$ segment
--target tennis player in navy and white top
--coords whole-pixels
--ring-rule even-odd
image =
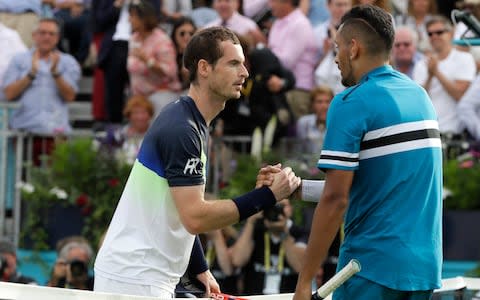
[[[312,278],[326,256],[330,244],[344,221],[345,238],[341,248],[338,265],[339,270],[353,258],[359,260],[363,269],[335,291],[333,300],[431,299],[433,289],[440,287],[442,256],[441,214],[442,210],[442,175],[441,144],[436,113],[425,90],[404,75],[394,70],[387,64],[394,39],[394,31],[391,15],[372,5],[361,5],[354,8],[344,16],[335,40],[337,51],[336,61],[342,75],[342,83],[349,88],[335,97],[330,106],[327,118],[327,130],[318,166],[326,171],[325,187],[315,212],[303,267],[300,274],[294,299],[310,300]]]
[[[290,168],[285,168],[270,178],[269,187],[265,186],[231,200],[204,201],[208,125],[223,108],[227,99],[240,98],[240,91],[248,73],[244,65],[244,56],[238,39],[232,31],[222,27],[212,27],[195,34],[187,47],[184,58],[185,65],[190,73],[191,83],[188,96],[182,97],[164,109],[152,125],[145,137],[95,263],[95,291],[169,298],[173,296],[175,286],[188,268],[205,285],[208,297],[210,292],[220,292],[219,286],[208,269],[197,234],[221,228],[247,218],[289,196],[300,185],[300,180]]]

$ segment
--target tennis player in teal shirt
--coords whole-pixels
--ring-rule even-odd
[[[442,206],[442,163],[441,144],[436,113],[425,90],[404,75],[392,69],[388,64],[394,37],[394,31],[391,15],[372,5],[361,5],[354,8],[344,16],[335,40],[337,51],[336,61],[341,72],[343,85],[350,87],[335,97],[328,111],[326,135],[318,164],[319,168],[326,171],[326,180],[324,190],[315,212],[303,267],[298,280],[294,300],[310,300],[312,278],[327,255],[329,246],[344,221],[345,238],[340,252],[338,268],[343,268],[353,257],[361,262],[362,270],[335,291],[333,300],[431,299],[434,289],[440,287],[442,256],[441,222]]]

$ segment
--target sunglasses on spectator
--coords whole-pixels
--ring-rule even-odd
[[[190,31],[180,31],[179,33],[181,37],[183,37],[188,34],[189,36],[193,36],[194,32]]]
[[[443,30],[431,31],[429,31],[427,32],[429,37],[432,37],[434,35],[441,35],[449,31],[445,29],[441,29]]]
[[[404,47],[409,47],[413,44],[410,42],[397,42],[399,43],[394,43],[394,47],[397,48],[399,48],[403,46]]]

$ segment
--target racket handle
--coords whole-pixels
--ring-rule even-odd
[[[316,291],[313,295],[312,293],[311,300],[321,300],[325,298],[320,297]]]

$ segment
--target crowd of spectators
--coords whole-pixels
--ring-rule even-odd
[[[68,103],[76,100],[80,76],[93,76],[92,101],[93,130],[104,132],[105,141],[119,146],[121,158],[132,162],[151,121],[164,106],[186,92],[189,82],[188,73],[183,66],[182,55],[186,45],[195,32],[209,26],[224,26],[236,31],[242,42],[249,74],[240,100],[229,102],[214,124],[216,135],[251,135],[255,128],[265,129],[273,116],[277,118],[274,142],[284,137],[292,137],[302,141],[304,152],[319,154],[322,145],[328,107],[333,96],[344,89],[335,60],[336,50],[333,40],[341,18],[353,5],[372,3],[390,12],[397,28],[391,60],[392,66],[424,87],[431,98],[438,115],[441,134],[480,141],[480,102],[478,68],[480,62],[479,47],[461,47],[454,44],[454,39],[473,36],[463,24],[453,24],[449,18],[451,10],[459,5],[480,17],[480,0],[451,1],[419,0],[219,0],[208,1],[168,0],[0,0],[0,100],[18,102],[19,106],[11,118],[10,127],[44,135],[68,134],[72,129],[69,122]],[[217,278],[223,274],[230,292],[244,294],[293,292],[298,263],[305,248],[307,232],[292,229],[290,205],[286,199],[278,218],[273,221],[257,215],[248,220],[241,232],[219,231],[206,235],[205,253],[216,253]],[[75,260],[77,266],[90,264],[93,253],[87,241],[73,239],[60,249],[49,286],[92,289],[89,274],[74,278],[66,266]],[[26,283],[34,281],[15,273],[15,248],[6,242],[0,242],[0,252],[9,265],[2,273],[3,279],[14,278]]]

